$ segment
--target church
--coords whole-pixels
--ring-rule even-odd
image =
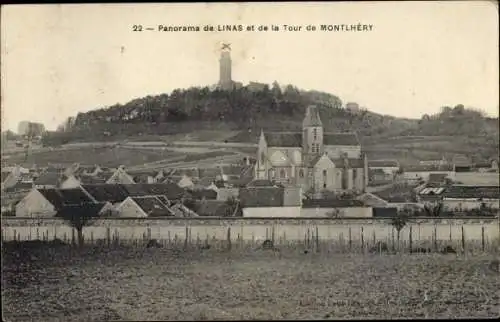
[[[324,191],[330,191],[339,193],[346,192],[364,192],[368,182],[368,165],[366,155],[361,151],[361,147],[356,133],[332,133],[324,132],[317,106],[308,106],[303,123],[301,132],[271,132],[265,133],[261,131],[258,146],[254,177],[258,179],[267,179],[281,183],[288,186],[300,186],[305,191],[313,191],[317,193]]]

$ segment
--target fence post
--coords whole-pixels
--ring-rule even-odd
[[[461,229],[462,233],[462,249],[465,254],[465,239],[464,228],[462,225]]]
[[[352,249],[352,234],[351,227],[349,227],[349,250],[351,253]]]
[[[268,234],[268,227],[266,227],[266,240],[268,240],[269,239]]]
[[[361,251],[364,252],[364,228],[362,225],[361,230]]]
[[[188,246],[189,230],[187,224],[185,228],[185,233],[184,248],[186,250]]]
[[[91,232],[91,236],[90,237],[91,243],[93,246],[94,242],[94,235],[92,230]]]
[[[39,232],[39,228],[37,226],[36,231],[36,239],[39,240],[40,240]]]
[[[17,233],[15,228],[13,233],[14,235],[14,236],[13,240],[16,241],[17,239]]]
[[[108,247],[110,246],[111,240],[111,233],[109,225],[107,228],[106,226],[106,238]]]
[[[55,226],[54,229],[54,240],[58,239],[57,238],[57,226]]]
[[[452,226],[450,223],[449,236],[449,241],[451,244],[452,240]]]
[[[316,252],[319,252],[320,251],[319,246],[319,230],[317,224],[316,226],[316,237],[315,235],[316,239]]]
[[[271,237],[272,245],[276,244],[275,243],[275,227],[273,223],[271,230]]]
[[[437,253],[438,249],[437,236],[437,227],[435,224],[434,229],[434,249]]]
[[[484,253],[485,249],[485,232],[484,225],[481,230],[481,238],[482,250]]]
[[[71,232],[72,231],[71,243],[74,247],[75,243],[75,229],[73,228],[72,228]]]
[[[412,231],[412,227],[410,224],[409,231],[409,252],[412,253],[413,251],[413,246]]]
[[[231,228],[229,225],[228,229],[227,234],[228,250],[231,250]]]

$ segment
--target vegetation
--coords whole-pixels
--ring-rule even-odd
[[[398,215],[391,219],[391,225],[396,229],[397,235],[397,241],[399,245],[400,238],[400,234],[403,229],[407,224],[409,220],[410,216],[410,215],[407,211],[403,211],[398,213]]]

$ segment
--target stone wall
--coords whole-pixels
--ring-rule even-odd
[[[302,240],[307,232],[318,228],[319,239],[338,239],[341,235],[345,238],[350,235],[353,240],[360,240],[362,235],[365,240],[386,240],[392,237],[395,232],[388,219],[373,219],[369,218],[353,219],[345,219],[309,218],[305,219],[279,218],[244,218],[226,219],[212,218],[182,219],[178,218],[166,219],[132,219],[103,219],[84,229],[84,234],[87,239],[107,238],[108,233],[117,236],[121,239],[139,239],[145,234],[150,234],[152,238],[162,239],[185,238],[187,228],[192,239],[201,238],[227,239],[227,228],[230,227],[234,238],[240,237],[246,240],[262,240],[270,236],[270,232],[274,229],[276,238],[285,238],[289,240]],[[486,241],[498,240],[500,227],[498,219],[422,219],[414,220],[401,231],[401,240],[409,240],[409,227],[412,226],[412,240],[430,240],[435,232],[439,240],[452,240],[459,241],[462,237],[462,226],[466,240],[481,240],[483,231]],[[3,218],[2,223],[2,236],[4,240],[11,240],[15,237],[24,240],[41,238],[44,234],[50,239],[56,237],[62,239],[71,237],[72,230],[64,221],[56,219],[14,218]]]

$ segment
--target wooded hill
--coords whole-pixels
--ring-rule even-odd
[[[313,104],[319,107],[322,121],[326,131],[356,131],[362,139],[375,140],[400,136],[460,136],[476,138],[484,145],[489,145],[498,151],[498,118],[487,118],[479,112],[467,109],[462,105],[452,107],[443,107],[441,113],[434,115],[425,115],[420,119],[406,119],[374,113],[364,109],[354,111],[344,108],[344,104],[337,96],[323,92],[301,90],[290,84],[282,89],[276,81],[271,87],[265,86],[261,91],[252,91],[245,87],[232,91],[211,90],[207,87],[200,88],[176,89],[170,95],[164,94],[135,99],[123,105],[119,104],[78,114],[74,119],[69,121],[59,133],[51,133],[44,138],[45,144],[60,144],[73,141],[112,140],[139,135],[161,135],[192,132],[197,130],[212,129],[242,131],[230,141],[254,141],[262,128],[266,131],[284,131],[300,130],[303,117],[307,106]]]

